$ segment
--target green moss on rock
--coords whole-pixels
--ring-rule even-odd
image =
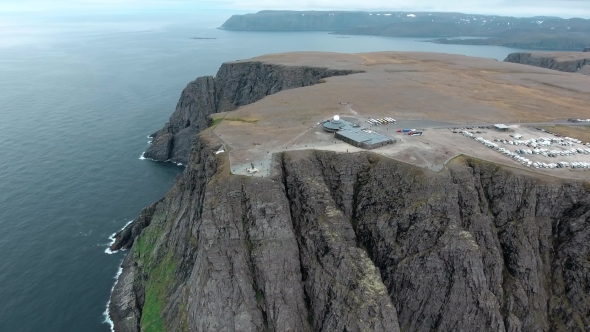
[[[140,323],[142,332],[156,332],[165,331],[165,325],[161,313],[162,309],[164,308],[168,293],[174,281],[174,274],[176,267],[176,262],[169,254],[165,258],[150,271],[150,277],[146,285],[145,294],[145,302]]]
[[[142,332],[158,332],[166,330],[164,321],[162,317],[162,311],[166,304],[170,289],[174,282],[174,275],[177,264],[171,253],[164,255],[158,255],[159,249],[159,242],[162,238],[164,231],[167,218],[166,212],[167,204],[160,204],[155,212],[150,225],[144,229],[135,242],[133,248],[134,257],[146,278],[145,287],[145,302],[142,310],[140,326]]]

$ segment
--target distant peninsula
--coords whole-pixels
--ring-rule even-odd
[[[533,17],[523,18],[499,16],[433,12],[382,12],[340,11],[261,11],[253,14],[233,15],[219,29],[242,31],[326,31],[343,35],[374,35],[379,36],[433,38],[430,42],[445,44],[484,45],[494,45],[526,49],[545,50],[580,51],[590,46],[590,20],[578,18],[566,19],[555,17]]]

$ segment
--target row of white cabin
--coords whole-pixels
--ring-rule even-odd
[[[549,137],[540,137],[536,139],[532,138],[527,140],[520,140],[521,135],[516,134],[512,136],[516,139],[515,140],[495,139],[496,142],[500,142],[505,144],[516,145],[525,145],[534,148],[541,146],[549,146],[553,144],[557,144],[561,146],[573,146],[576,144],[583,144],[580,140],[568,137],[559,138]],[[590,145],[589,143],[585,145]]]
[[[549,169],[558,168],[570,167],[573,169],[585,169],[590,168],[590,163],[584,162],[574,162],[570,163],[566,162],[550,163],[534,162],[525,157],[521,156],[517,153],[512,152],[504,148],[500,147],[495,143],[485,139],[481,137],[475,137],[472,133],[465,131],[461,132],[464,136],[472,138],[477,141],[505,155],[506,156],[511,158],[522,164],[524,166],[528,167],[541,168],[545,168]],[[590,154],[590,148],[585,150],[589,150]]]
[[[392,118],[388,117],[384,117],[386,118],[374,119],[371,118],[365,121],[368,123],[376,126],[378,125],[395,124],[396,122],[396,120]]]
[[[537,149],[516,149],[515,152],[521,154],[534,154],[541,155],[545,157],[569,156],[579,154],[583,154],[590,155],[590,149],[573,148],[568,150],[559,150]]]
[[[584,162],[574,162],[570,163],[566,162],[550,163],[546,163],[536,162],[532,164],[532,167],[537,168],[546,168],[550,169],[557,168],[569,168],[567,167],[574,169],[589,169],[590,167],[590,163]]]

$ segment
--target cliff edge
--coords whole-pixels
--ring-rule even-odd
[[[355,73],[360,71],[330,69],[318,67],[277,65],[253,61],[224,63],[215,77],[211,76],[200,77],[189,83],[182,93],[174,112],[164,127],[151,135],[152,143],[143,157],[159,161],[171,161],[184,164],[188,162],[191,148],[196,135],[209,125],[208,116],[215,113],[231,111],[238,107],[256,102],[266,96],[288,89],[307,86],[319,83],[324,78]]]
[[[434,173],[369,153],[346,154],[316,151],[299,151],[280,154],[275,161],[277,176],[268,179],[229,175],[227,156],[213,154],[221,143],[206,131],[197,138],[193,157],[169,194],[160,202],[144,211],[141,218],[127,228],[146,227],[138,234],[114,245],[113,250],[133,244],[126,258],[109,309],[117,331],[207,331],[211,330],[270,331],[418,331],[444,330],[483,331],[586,331],[590,323],[589,284],[590,264],[590,184],[583,182],[548,179],[515,173],[487,162],[460,156],[442,173]]]
[[[578,73],[586,75],[590,75],[590,53],[583,51],[585,52],[551,53],[510,53],[504,61],[508,62],[524,64],[534,66],[566,72]]]

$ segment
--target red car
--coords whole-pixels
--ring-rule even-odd
[[[401,133],[403,131],[400,129],[395,132]]]

